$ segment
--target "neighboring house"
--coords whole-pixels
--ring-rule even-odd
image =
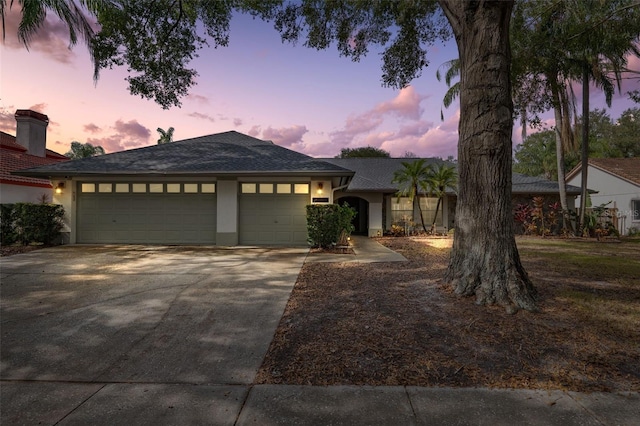
[[[640,158],[596,158],[588,160],[587,179],[587,188],[597,192],[590,194],[591,203],[593,207],[611,202],[607,206],[614,217],[614,224],[622,235],[627,235],[631,228],[640,229]],[[568,184],[580,185],[581,179],[582,164],[580,164],[567,174],[566,180]],[[579,205],[579,198],[575,203]]]
[[[52,201],[53,189],[51,183],[47,178],[37,178],[12,175],[11,172],[27,168],[46,165],[68,160],[66,156],[57,153],[46,148],[46,130],[48,123],[48,117],[43,114],[29,110],[16,110],[15,117],[17,123],[16,130],[16,137],[0,131],[0,203],[30,202],[35,203],[45,200]]]
[[[62,183],[65,191],[53,197],[67,210],[68,241],[72,243],[133,243],[247,245],[297,245],[307,243],[306,205],[346,201],[357,209],[356,231],[371,236],[380,235],[394,223],[413,214],[405,199],[395,197],[398,187],[391,182],[394,173],[407,159],[372,158],[368,159],[318,159],[233,131],[88,158],[21,171],[19,175],[52,179],[55,185]],[[557,194],[557,184],[541,179],[515,176],[514,194]],[[444,204],[445,216],[438,219],[440,229],[454,227],[455,192],[451,190]],[[424,199],[426,219],[432,220],[435,199]]]

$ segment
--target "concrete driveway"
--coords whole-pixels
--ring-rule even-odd
[[[1,424],[46,424],[101,423],[95,407],[112,410],[126,410],[127,404],[139,406],[140,399],[155,401],[165,410],[187,404],[189,408],[181,415],[214,415],[223,425],[226,412],[232,425],[242,402],[267,350],[306,255],[307,249],[229,249],[198,247],[120,246],[63,246],[0,259],[1,381]],[[138,413],[145,423],[155,417],[143,412]],[[104,424],[111,423],[108,413],[104,413]]]

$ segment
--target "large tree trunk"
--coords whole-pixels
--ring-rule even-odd
[[[504,306],[508,312],[515,312],[519,309],[536,310],[536,292],[521,263],[514,236],[511,190],[513,107],[511,95],[509,27],[513,1],[473,1],[439,0],[453,29],[459,50],[460,64],[460,112],[458,158],[459,180],[455,236],[450,262],[445,277],[458,295],[475,296],[477,304],[496,304]]]

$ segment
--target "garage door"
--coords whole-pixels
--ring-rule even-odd
[[[78,188],[77,217],[77,243],[131,243],[154,244],[215,244],[216,230],[216,196],[214,183],[80,183]]]
[[[309,184],[269,183],[242,183],[239,208],[239,240],[241,245],[307,245],[306,206],[309,202]]]

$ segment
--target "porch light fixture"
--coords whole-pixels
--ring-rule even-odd
[[[318,195],[324,194],[323,193],[323,184],[324,183],[320,182],[318,183],[317,184],[317,191],[316,191]]]
[[[55,189],[55,193],[58,194],[62,194],[63,190],[65,186],[64,182],[59,182]]]

